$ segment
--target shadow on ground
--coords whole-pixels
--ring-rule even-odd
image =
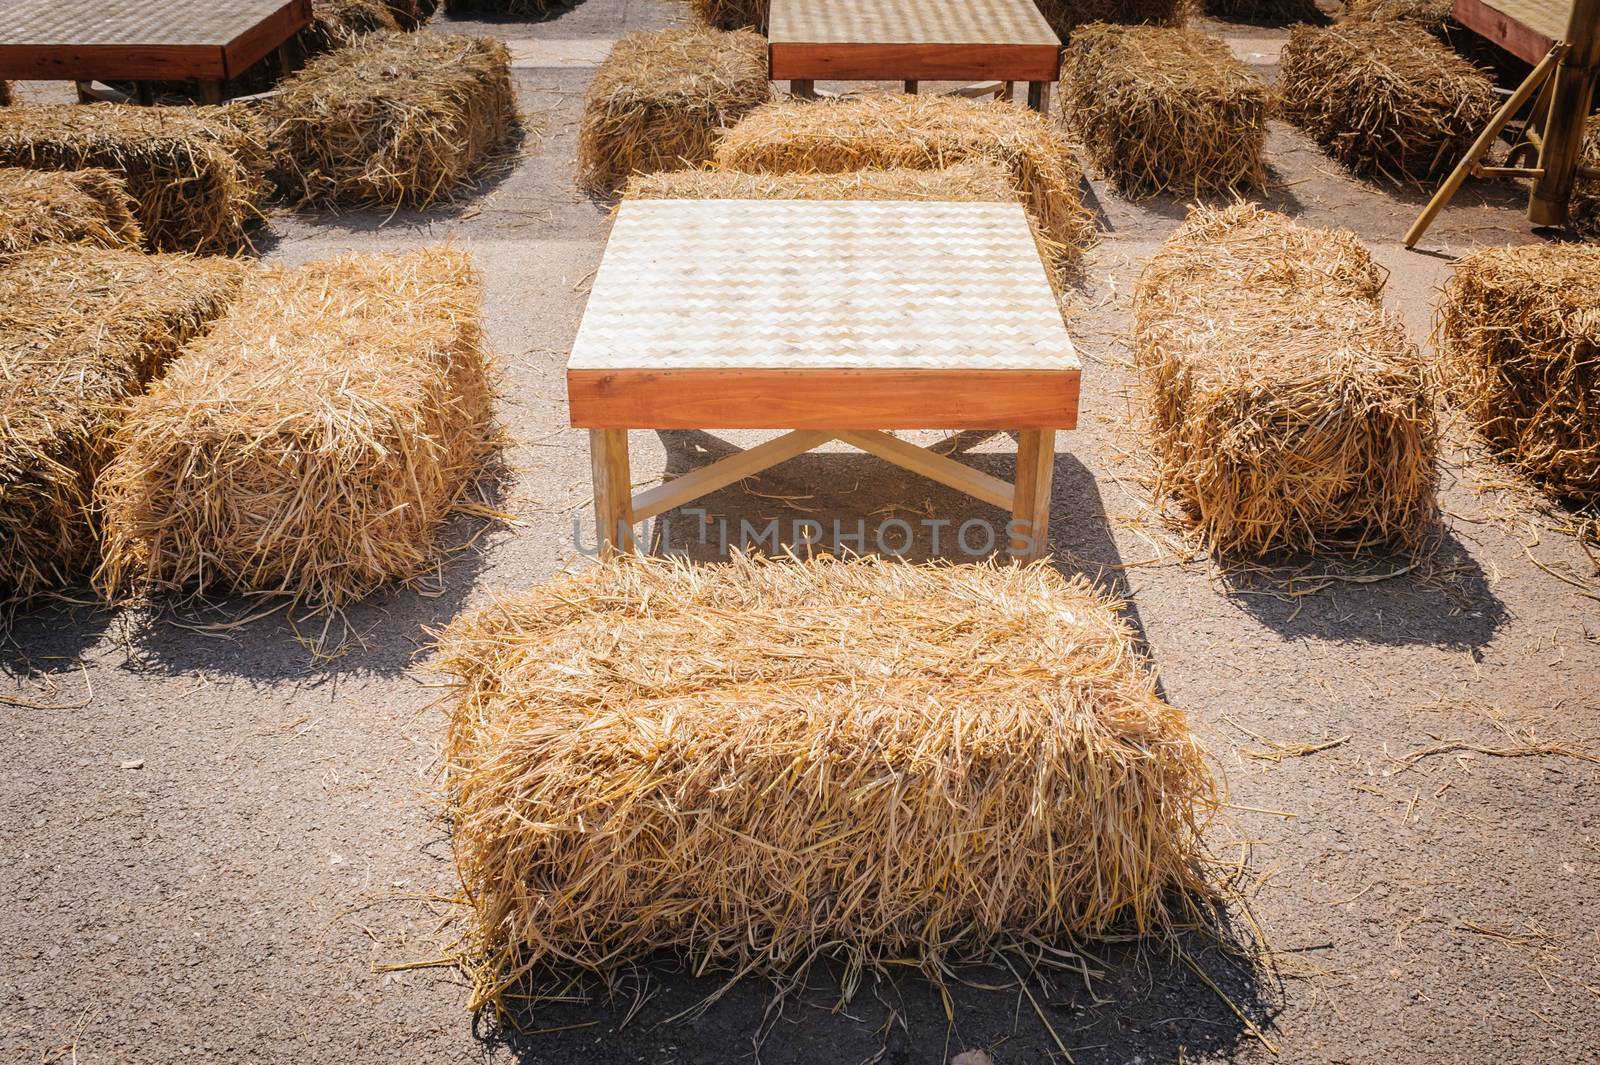
[[[1226,593],[1234,603],[1285,639],[1306,638],[1396,646],[1422,644],[1479,653],[1509,619],[1505,606],[1491,591],[1487,576],[1458,539],[1445,528],[1438,529],[1435,540],[1412,557],[1401,552],[1350,562],[1300,556],[1274,558],[1258,564],[1222,562],[1221,574]]]
[[[806,976],[804,986],[780,994],[771,983],[750,976],[726,988],[718,976],[693,977],[670,955],[660,955],[604,983],[568,988],[562,1001],[515,1006],[503,1018],[481,1015],[473,1033],[491,1050],[502,1050],[526,1064],[579,1061],[596,1065],[641,1061],[709,1065],[746,1061],[775,1065],[940,1065],[964,1050],[985,1049],[1005,1063],[1060,1061],[1063,1047],[1078,1065],[1124,1065],[1129,1062],[1227,1058],[1257,1039],[1234,1009],[1267,1034],[1281,1006],[1282,987],[1258,962],[1207,934],[1193,933],[1177,940],[1182,955],[1149,940],[1100,943],[1057,958],[1061,967],[1041,966],[1020,952],[996,952],[984,962],[953,968],[942,988],[913,969],[860,973],[858,990],[846,1004],[838,991],[847,974],[839,964],[819,963]],[[1216,986],[1197,976],[1183,957],[1192,960]]]

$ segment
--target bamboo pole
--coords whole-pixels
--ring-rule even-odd
[[[1570,199],[1585,128],[1593,98],[1597,70],[1600,66],[1600,0],[1574,0],[1566,37],[1568,52],[1554,74],[1555,82],[1538,165],[1545,173],[1535,182],[1529,202],[1528,217],[1535,225],[1554,226],[1567,224]]]
[[[1407,248],[1414,247],[1438,215],[1453,197],[1492,145],[1502,129],[1550,77],[1564,51],[1564,46],[1558,43],[1535,68],[1528,77],[1498,110],[1456,167],[1445,180],[1406,233],[1404,243]]]

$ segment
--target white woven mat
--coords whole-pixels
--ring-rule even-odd
[[[626,202],[618,213],[570,359],[572,369],[734,369],[1077,370],[1078,364],[1023,211],[1017,204],[901,202],[679,201]]]
[[[769,24],[769,40],[780,43],[983,44],[1059,44],[1059,40],[1031,0],[772,0]]]

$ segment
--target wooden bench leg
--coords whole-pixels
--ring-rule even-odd
[[[200,97],[203,103],[215,105],[223,102],[224,94],[224,85],[222,81],[206,80],[200,80],[198,84]]]
[[[1044,556],[1048,550],[1049,522],[1055,452],[1055,430],[1025,430],[1019,433],[1016,476],[1013,500],[1013,535],[1010,542],[1011,557],[1016,561],[1027,562]]]
[[[917,95],[919,91],[919,82],[916,80],[906,80],[904,83],[904,91],[909,94],[913,95]]]
[[[1051,97],[1051,82],[1030,82],[1028,90],[1028,105],[1031,109],[1045,114],[1049,112]]]
[[[590,429],[590,439],[595,513],[598,541],[602,554],[609,555],[617,551],[630,552],[634,550],[631,478],[628,449],[628,432],[621,429]]]
[[[813,80],[790,80],[790,94],[796,98],[807,99],[816,99],[815,84]]]
[[[1011,81],[1005,81],[997,98],[1006,102],[1013,102],[1015,98],[1015,83]]]

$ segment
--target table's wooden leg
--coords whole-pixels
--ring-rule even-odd
[[[1019,433],[1016,476],[1013,499],[1013,534],[1010,543],[1011,558],[1024,562],[1043,557],[1048,549],[1049,521],[1055,452],[1055,430],[1024,430]]]
[[[85,80],[79,80],[74,83],[78,102],[81,104],[97,102],[98,97],[91,91],[92,82]]]
[[[590,429],[590,440],[595,513],[598,540],[602,553],[608,555],[617,551],[630,552],[634,549],[632,530],[633,516],[627,429]]]
[[[909,94],[914,95],[918,94],[919,90],[919,82],[916,80],[906,80],[904,83],[904,91]]]
[[[1049,110],[1051,97],[1051,82],[1030,82],[1028,92],[1028,106],[1038,112],[1047,114]]]
[[[998,96],[999,99],[1007,102],[1013,102],[1015,98],[1015,82],[1009,81],[1003,83],[1002,88]]]
[[[223,81],[199,80],[199,92],[202,102],[206,104],[222,104],[224,93]]]
[[[792,96],[803,99],[816,99],[815,84],[813,80],[790,80],[790,92]]]

